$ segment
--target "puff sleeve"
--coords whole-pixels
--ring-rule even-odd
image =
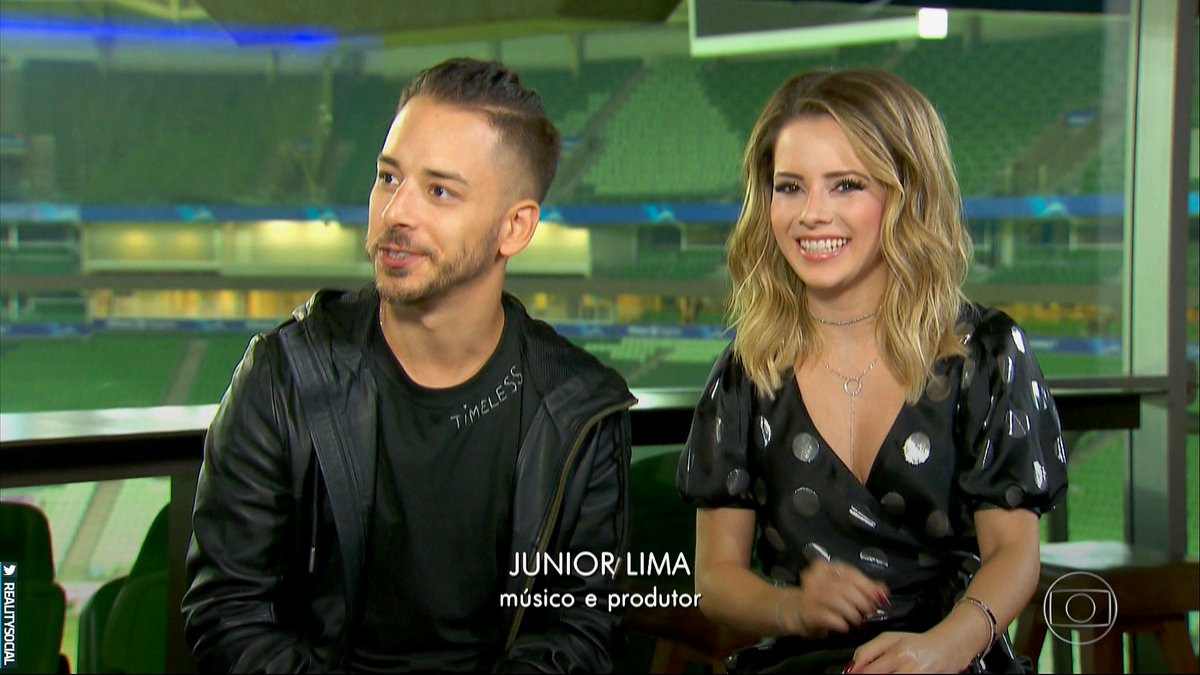
[[[982,309],[978,323],[965,341],[969,352],[963,363],[961,394],[956,426],[963,457],[957,482],[972,510],[991,508],[1025,509],[1041,514],[1052,509],[1065,496],[1067,484],[1066,455],[1058,416],[1054,402],[1024,331],[1007,315],[997,309]]]
[[[752,493],[755,482],[748,454],[750,407],[753,401],[753,388],[733,353],[731,347],[727,347],[715,364],[696,408],[686,445],[681,455],[677,473],[677,487],[684,500],[698,507],[717,508],[721,507],[752,508],[756,505]]]

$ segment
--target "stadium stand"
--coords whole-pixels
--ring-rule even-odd
[[[826,68],[880,67],[894,59],[894,48],[890,46],[850,47],[808,55],[797,55],[751,59],[724,59],[698,65],[707,97],[722,113],[738,144],[744,146],[758,115],[776,89],[792,76],[807,70]],[[733,192],[732,197],[740,197],[740,192]]]
[[[584,63],[577,71],[540,69],[525,70],[521,74],[522,82],[539,92],[548,116],[554,121],[565,140],[577,137],[583,133],[588,123],[608,98],[631,76],[640,68],[640,63],[633,61]]]
[[[11,306],[8,302],[0,302],[0,320],[11,323],[38,324],[78,324],[88,321],[87,301],[81,292],[46,292],[26,297],[22,301]]]
[[[679,250],[667,251],[648,249],[638,250],[636,262],[612,276],[619,278],[658,279],[690,279],[720,277],[727,273],[724,266],[724,251],[720,249],[700,249],[685,251]]]
[[[334,185],[333,196],[340,203],[365,203],[376,172],[376,162],[380,147],[388,129],[403,86],[401,82],[376,76],[340,77],[334,81],[332,132],[346,147],[346,159]]]
[[[919,42],[893,71],[913,83],[935,103],[948,128],[964,194],[972,197],[1014,193],[1013,186],[1005,172],[1046,126],[1060,123],[1064,114],[1071,111],[1094,109],[1105,93],[1102,87],[1108,70],[1096,66],[1122,50],[1104,50],[1104,33],[1097,30],[1069,34],[967,44],[959,40],[939,46]],[[958,42],[953,59],[947,59],[947,46]],[[1112,90],[1114,95],[1124,96],[1124,87]],[[1113,70],[1123,72],[1124,64],[1113,64]]]
[[[1052,146],[1103,118],[1105,110],[1124,110],[1125,49],[1105,49],[1111,39],[1103,29],[1089,29],[1071,33],[993,40],[950,39],[880,46],[850,47],[795,56],[696,61],[674,57],[644,64],[628,61],[582,63],[576,70],[540,68],[523,72],[524,81],[536,88],[567,141],[567,156],[580,143],[595,151],[577,188],[556,196],[569,203],[740,199],[739,159],[754,118],[772,91],[790,75],[816,67],[879,67],[891,69],[930,96],[947,124],[966,196],[1024,193],[1038,186],[1064,195],[1120,191],[1124,135],[1107,133],[1062,164],[1061,175],[1042,176],[1025,164],[1038,161],[1036,144]],[[373,173],[374,157],[404,83],[376,76],[338,73],[325,86],[317,76],[200,75],[102,70],[87,63],[30,61],[22,78],[21,103],[25,134],[53,137],[58,194],[42,196],[83,203],[306,203],[316,200],[361,204]],[[628,83],[637,84],[609,117],[595,118],[607,100]],[[214,151],[223,153],[221,173],[205,170]],[[157,114],[162,109],[188,109],[186,117]],[[53,114],[65,106],[79,113],[71,116]]]
[[[51,134],[55,139],[55,174],[60,195],[45,195],[79,203],[120,204],[207,203],[262,203],[311,199],[311,193],[271,194],[263,182],[270,157],[284,149],[302,150],[315,139],[322,120],[318,104],[319,82],[314,77],[286,76],[274,77],[117,71],[103,72],[93,64],[46,61],[29,62],[21,79],[24,127],[27,134]],[[221,155],[222,172],[210,170],[214,153]],[[187,115],[163,115],[163,110],[187,110]],[[56,114],[63,109],[75,111],[73,115]]]
[[[0,266],[6,274],[57,276],[77,274],[80,270],[78,249],[70,245],[27,247],[12,247],[6,244],[0,244]]]
[[[718,109],[709,100],[692,62],[679,59],[668,59],[655,66],[603,129],[604,152],[587,171],[577,198],[598,201],[656,201],[666,196],[703,200],[723,197],[738,189],[738,159],[743,141],[732,131]],[[688,115],[674,115],[675,110],[687,109]]]
[[[1066,251],[1040,247],[1022,252],[1021,256],[1010,265],[997,269],[990,279],[993,283],[1036,284],[1080,284],[1119,283],[1123,265],[1123,252],[1118,249],[1101,249]]]
[[[168,510],[164,506],[157,513],[138,548],[139,552],[127,576],[119,579],[120,587],[112,598],[111,606],[103,608],[105,616],[102,630],[91,643],[98,644],[98,659],[101,672],[129,673],[138,672],[164,672],[166,665],[167,620],[165,615],[175,609],[167,607],[168,543]]]

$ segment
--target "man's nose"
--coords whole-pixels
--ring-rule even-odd
[[[389,226],[406,226],[411,225],[413,212],[412,203],[413,192],[411,183],[403,179],[398,186],[392,191],[383,207],[381,214],[383,222]]]

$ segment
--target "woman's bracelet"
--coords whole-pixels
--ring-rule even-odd
[[[998,624],[993,613],[987,605],[978,599],[968,596],[964,596],[957,604],[965,603],[978,609],[983,613],[985,619],[988,624],[989,632],[988,640],[984,648],[975,658],[975,660],[983,658],[990,650],[997,636]]]

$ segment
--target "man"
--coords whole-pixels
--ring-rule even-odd
[[[194,508],[194,535],[186,562],[190,585],[183,601],[187,634],[201,670],[227,671],[583,670],[609,671],[615,616],[605,609],[617,581],[598,570],[592,575],[530,576],[514,559],[582,552],[623,558],[627,541],[628,411],[634,400],[619,376],[527,315],[518,301],[502,292],[506,261],[529,244],[557,166],[560,143],[538,97],[501,65],[457,58],[424,71],[404,92],[381,152],[370,198],[367,250],[375,266],[375,287],[352,293],[320,291],[282,327],[253,339],[209,430]],[[524,593],[571,596],[571,607],[519,608]]]

